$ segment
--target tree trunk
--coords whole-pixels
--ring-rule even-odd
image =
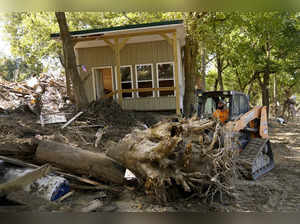
[[[261,88],[262,92],[262,104],[267,107],[267,114],[269,117],[269,107],[270,103],[269,98],[269,83],[270,75],[268,70],[266,71],[265,71],[263,75],[263,79]]]
[[[223,81],[222,77],[223,67],[223,62],[219,55],[217,53],[217,64],[218,78],[218,82],[220,89],[220,91],[223,91],[224,89]]]
[[[206,90],[206,50],[203,45],[205,44],[202,44],[201,55],[201,70],[202,80],[202,84],[201,88],[204,93]]]
[[[44,162],[48,162],[54,164],[58,167],[71,171],[75,173],[84,175],[91,176],[97,179],[105,182],[109,182],[118,184],[122,184],[125,171],[124,168],[119,165],[111,159],[104,154],[100,153],[95,153],[84,150],[78,149],[65,144],[49,141],[41,141],[38,146],[35,154],[37,161],[44,163]]]
[[[71,84],[71,80],[69,75],[67,75],[69,74],[65,72],[66,84],[67,95],[72,102],[74,102],[74,98],[72,93]],[[64,55],[59,54],[58,57],[60,61],[60,62],[64,69],[65,69],[65,60],[63,56]]]
[[[217,91],[218,85],[218,78],[215,79],[214,87],[214,91]]]
[[[74,49],[73,43],[69,32],[68,27],[66,20],[65,13],[63,12],[56,12],[55,14],[59,25],[60,31],[60,35],[62,40],[64,56],[65,67],[66,77],[70,77],[71,81],[72,81],[75,99],[76,104],[78,109],[83,107],[87,105],[89,103],[88,102],[84,87],[83,88],[83,83],[79,75],[76,63],[76,59]]]
[[[198,51],[198,43],[191,36],[187,36],[186,39],[184,62],[185,74],[185,90],[183,106],[184,106],[184,113],[186,117],[190,117],[191,116],[193,112],[193,108],[195,101],[195,88],[197,69],[196,58]]]

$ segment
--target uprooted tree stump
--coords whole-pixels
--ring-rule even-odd
[[[144,185],[146,193],[152,196],[159,201],[164,202],[176,199],[174,195],[181,195],[177,192],[184,192],[195,193],[208,199],[213,199],[216,194],[220,197],[225,194],[230,195],[232,187],[232,177],[234,174],[234,151],[221,146],[220,140],[223,135],[221,125],[215,121],[209,120],[198,120],[194,118],[177,122],[167,121],[160,122],[153,127],[143,131],[136,129],[132,133],[127,135],[117,144],[108,150],[107,155],[120,163],[134,173],[140,182]]]

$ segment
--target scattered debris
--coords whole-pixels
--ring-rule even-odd
[[[101,208],[103,206],[103,202],[98,199],[92,201],[85,207],[80,209],[80,212],[86,213],[94,211],[97,209]]]
[[[69,192],[70,189],[68,181],[65,178],[53,175],[47,175],[45,176],[40,178],[31,184],[24,187],[23,190],[29,192],[47,200],[51,201],[55,201],[56,200],[65,194]],[[7,181],[21,177],[33,171],[33,169],[27,168],[20,168],[8,166],[9,167],[5,167],[5,174],[2,178],[2,180]]]
[[[7,182],[0,185],[0,196],[2,196],[14,191],[16,191],[23,190],[26,186],[31,184],[35,181],[47,175],[50,171],[50,167],[49,165],[45,165],[35,170],[31,170],[25,174],[21,176],[19,176],[11,180],[8,180]]]
[[[60,128],[63,129],[67,127],[69,125],[80,116],[84,113],[82,112],[80,112],[78,113],[65,124]]]
[[[105,129],[103,128],[99,128],[96,133],[95,147],[97,148],[100,142],[105,131]]]
[[[58,199],[58,202],[61,202],[70,197],[74,194],[75,191],[71,191],[67,193]]]
[[[286,122],[282,117],[278,117],[277,119],[276,117],[276,121],[281,124],[284,125],[282,124],[286,124]]]
[[[124,179],[125,177],[125,179],[130,181],[131,180],[136,179],[136,176],[128,169],[126,169]]]

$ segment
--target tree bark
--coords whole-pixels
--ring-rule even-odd
[[[269,83],[270,75],[268,70],[263,73],[263,79],[261,87],[262,93],[262,104],[267,107],[267,114],[269,117],[269,107],[270,103],[269,98]]]
[[[218,78],[218,82],[220,89],[220,91],[223,91],[224,89],[222,74],[223,70],[223,61],[220,56],[218,52],[217,55],[217,64]]]
[[[93,177],[104,182],[108,182],[118,184],[122,183],[125,172],[124,168],[119,165],[111,159],[104,154],[100,153],[95,153],[75,148],[65,144],[49,141],[41,141],[38,146],[35,156],[37,160],[42,163],[47,162],[51,163],[58,167],[71,171],[75,173],[89,176]]]
[[[202,42],[201,57],[201,70],[202,80],[202,84],[201,88],[204,93],[206,90],[206,48],[205,50],[204,45]]]
[[[83,107],[87,105],[88,101],[83,84],[83,83],[79,75],[76,63],[76,59],[74,49],[73,43],[69,32],[65,14],[64,12],[55,12],[56,17],[59,25],[60,31],[60,35],[62,40],[64,57],[65,67],[66,77],[68,77],[71,79],[73,86],[75,101],[78,109]]]
[[[192,115],[194,103],[195,103],[195,89],[196,77],[197,71],[196,58],[198,51],[198,43],[191,36],[187,36],[186,39],[184,62],[185,74],[185,90],[183,106],[184,106],[184,113],[186,117],[190,117]]]
[[[18,143],[0,143],[0,155],[10,157],[21,159],[21,160],[26,159],[30,159],[34,157],[35,149],[34,145],[29,141],[28,142]]]

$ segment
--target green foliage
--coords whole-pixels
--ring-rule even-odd
[[[30,70],[30,69],[24,61],[20,58],[15,59],[6,57],[2,58],[0,58],[0,74],[5,80],[10,81],[20,81],[28,77],[28,74],[33,74],[34,72]]]
[[[221,69],[225,89],[232,89],[248,93],[254,104],[258,102],[261,96],[261,84],[264,71],[269,70],[271,79],[267,85],[273,98],[274,75],[276,74],[277,94],[279,100],[283,99],[287,89],[294,93],[300,93],[300,67],[300,27],[299,12],[269,12],[157,12],[153,13],[145,12],[70,12],[66,14],[70,30],[76,30],[98,28],[175,19],[184,19],[188,36],[197,41],[200,47],[206,49],[206,60],[208,71],[206,82],[207,90],[213,90],[218,73]],[[27,68],[26,72],[45,72],[49,66],[44,66],[45,62],[54,61],[62,54],[60,42],[49,39],[51,34],[59,31],[54,12],[39,12],[35,13],[21,12],[4,13],[3,19],[14,57],[20,58]],[[7,71],[11,71],[14,64],[13,60],[5,63]],[[197,56],[197,68],[200,74],[201,62],[200,51]],[[6,77],[11,78],[11,72],[6,72]],[[1,66],[5,64],[2,59]]]
[[[11,12],[3,14],[2,19],[4,23],[4,27],[8,37],[11,46],[11,50],[14,57],[20,57],[27,65],[31,70],[38,74],[45,70],[44,64],[62,56],[61,42],[50,39],[50,34],[59,32],[59,28],[55,16],[55,12]],[[134,12],[124,13],[120,12],[116,13],[112,12],[71,12],[66,13],[68,24],[70,31],[86,29],[90,29],[117,26],[128,24],[142,23],[149,22],[174,19],[178,19],[181,13],[166,13],[160,12],[156,13],[140,12]]]

